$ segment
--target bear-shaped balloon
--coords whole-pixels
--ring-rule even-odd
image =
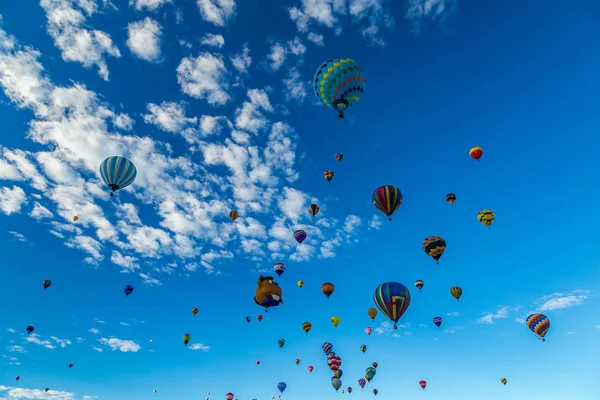
[[[282,298],[282,290],[277,283],[274,282],[274,278],[269,276],[264,277],[261,275],[258,281],[254,299],[257,304],[266,308],[266,312],[268,311],[268,307],[273,307],[283,303]]]

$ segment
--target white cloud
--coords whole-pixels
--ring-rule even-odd
[[[445,316],[458,316],[461,314],[458,312],[450,312],[445,314],[447,315]]]
[[[12,236],[13,240],[21,242],[26,242],[27,240],[27,238],[22,234],[18,232],[14,231],[8,231],[8,233]]]
[[[13,400],[38,399],[71,400],[75,400],[76,398],[74,393],[61,391],[52,390],[46,391],[38,389],[29,389],[0,385],[0,395],[8,397],[2,397],[2,399]],[[86,397],[90,396],[83,396]]]
[[[308,32],[307,37],[308,40],[313,43],[319,46],[324,46],[324,36],[320,34],[317,34],[313,32]]]
[[[26,341],[32,343],[40,345],[48,349],[55,349],[58,345],[63,348],[73,343],[70,340],[66,339],[61,339],[54,336],[49,337],[51,340],[44,339],[39,335],[35,333],[32,333],[25,338]]]
[[[99,12],[97,3],[92,1],[58,0],[41,0],[40,4],[45,11],[48,22],[47,31],[54,40],[55,45],[59,48],[64,61],[78,62],[89,68],[96,66],[99,74],[104,80],[108,80],[109,71],[106,62],[106,56],[121,57],[119,49],[114,45],[110,36],[102,31],[84,28],[88,18]],[[105,6],[112,3],[104,2]]]
[[[157,62],[161,60],[161,44],[162,28],[159,23],[155,20],[148,17],[141,21],[129,23],[127,28],[128,32],[127,46],[134,55],[146,61],[153,62]]]
[[[250,55],[250,50],[247,43],[243,47],[242,52],[231,57],[231,61],[234,67],[241,73],[247,73],[248,70],[252,62],[252,59]]]
[[[7,328],[6,331],[10,333],[15,333],[16,331],[15,329],[11,328]]]
[[[212,34],[208,33],[201,39],[201,43],[208,46],[214,47],[221,48],[225,45],[225,41],[223,36],[219,34]]]
[[[122,352],[137,352],[142,348],[133,341],[129,340],[123,340],[116,338],[109,338],[111,339],[104,338],[100,338],[99,342],[110,347],[113,351],[118,350]]]
[[[148,112],[150,113],[143,116],[146,123],[155,125],[159,128],[167,132],[174,133],[178,133],[188,126],[193,125],[197,123],[197,117],[189,118],[185,116],[185,106],[181,103],[167,102],[163,102],[159,105],[151,103],[147,105]]]
[[[582,304],[584,300],[589,297],[586,295],[567,295],[569,296],[557,297],[553,298],[543,303],[539,308],[540,311],[548,311],[567,308]]]
[[[495,319],[507,318],[511,311],[517,311],[523,307],[498,306],[500,307],[497,312],[493,313],[492,312],[486,313],[476,321],[479,323],[489,324],[493,324]]]
[[[172,0],[130,0],[129,5],[139,11],[147,10],[150,11],[157,11],[159,8],[168,3],[172,3]]]
[[[103,349],[93,345],[91,346],[92,350],[93,350],[97,352],[102,352],[105,350]]]
[[[210,350],[210,346],[207,346],[203,344],[199,343],[197,344],[193,344],[187,347],[191,350],[200,350],[206,352],[207,352]]]
[[[284,88],[284,94],[287,101],[293,101],[301,103],[303,102],[307,95],[306,84],[302,79],[301,75],[296,67],[291,67],[288,73],[288,77],[283,80]]]
[[[345,220],[344,225],[344,229],[347,233],[351,233],[355,231],[358,226],[360,226],[361,222],[361,218],[355,215],[348,215]]]
[[[208,53],[202,53],[197,58],[189,57],[182,59],[177,69],[177,79],[183,92],[192,97],[205,100],[212,105],[224,105],[230,100],[230,96],[227,92],[229,88],[228,73],[221,56]]]
[[[261,111],[273,112],[274,111],[267,94],[264,90],[252,89],[247,92],[247,94],[251,101],[244,102],[241,108],[237,108],[236,111],[235,125],[236,127],[256,134],[268,125],[268,120]]]
[[[371,230],[380,230],[383,223],[381,219],[378,215],[373,215],[372,219],[369,221],[369,225],[368,229]]]
[[[235,0],[197,0],[197,4],[199,8],[202,18],[206,21],[221,27],[225,26],[227,21],[233,18],[235,14],[236,5]]]
[[[91,328],[87,331],[92,333],[94,334],[98,334],[100,331],[98,329],[94,328]]]
[[[405,18],[412,23],[413,26],[412,30],[418,35],[428,23],[435,22],[443,22],[457,10],[458,0],[409,0]]]
[[[133,272],[141,267],[135,262],[139,260],[134,257],[126,255],[125,256],[113,249],[111,257],[111,262],[117,265],[122,267],[121,272]]]
[[[24,353],[26,353],[26,351],[24,347],[17,345],[12,345],[7,347],[7,350],[11,352]]]
[[[295,56],[300,57],[306,52],[306,46],[302,43],[298,37],[297,37],[284,44],[277,42],[271,43],[270,52],[266,57],[267,64],[270,70],[274,72],[279,70],[285,62],[290,54]]]
[[[35,201],[33,207],[33,208],[29,215],[33,218],[38,220],[48,218],[52,218],[55,216],[50,211],[39,203],[40,202]]]
[[[17,186],[13,186],[12,189],[5,187],[0,187],[0,211],[7,215],[10,215],[14,213],[20,213],[23,205],[27,203],[27,198],[25,192],[21,188]]]

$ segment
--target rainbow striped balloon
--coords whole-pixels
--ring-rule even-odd
[[[550,320],[543,314],[538,313],[527,316],[526,323],[528,327],[537,337],[543,341],[545,341],[544,337],[548,333],[550,326]]]

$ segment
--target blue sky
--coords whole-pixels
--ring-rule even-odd
[[[594,399],[598,390],[599,282],[595,208],[598,197],[597,140],[600,55],[597,50],[599,5],[589,0],[576,6],[543,1],[379,0],[27,0],[0,4],[0,213],[3,261],[0,283],[0,399],[173,399],[222,398],[230,391],[240,400],[272,398],[280,381],[287,383],[284,399],[330,399],[334,394],[321,344],[328,340],[342,359],[343,387],[353,386],[353,398],[368,398],[377,387],[380,399]],[[333,56],[352,57],[364,68],[368,83],[360,102],[341,119],[314,99],[309,83],[318,64]],[[393,280],[409,286],[413,299],[396,332],[380,313],[373,324],[366,314],[376,285]],[[127,155],[138,167],[137,181],[110,199],[97,171],[101,160],[112,155]],[[266,313],[252,301],[257,278],[279,261],[287,265],[280,279],[285,304]],[[370,203],[372,191],[385,183],[400,187],[405,200],[390,224]],[[522,323],[533,310],[545,313],[553,324],[543,344]],[[423,238],[440,234],[449,244],[438,266],[420,249]],[[376,378],[361,391],[357,382],[374,360],[379,363]],[[497,218],[489,230],[475,219],[479,210],[494,209]],[[326,280],[335,283],[336,291],[328,301],[319,288]],[[480,163],[471,159],[467,151],[477,144],[485,150]],[[309,239],[296,247],[293,230],[306,229]],[[450,296],[448,288],[458,285],[465,291],[459,304]],[[306,209],[313,201],[322,209],[314,221]],[[452,207],[443,200],[448,191],[458,195]],[[321,174],[333,168],[336,177],[328,184]],[[422,293],[412,286],[416,278],[426,281]],[[127,299],[121,291],[127,283],[136,287]],[[241,218],[231,224],[229,210],[238,209]],[[185,348],[180,336],[190,332],[193,341]],[[304,320],[314,324],[308,336],[301,329]],[[337,329],[328,322],[334,314],[342,319]],[[439,330],[431,321],[437,315],[444,319]],[[37,328],[28,338],[24,329],[31,323]],[[44,292],[41,281],[50,279],[54,284]],[[429,383],[424,392],[417,383],[423,379]]]

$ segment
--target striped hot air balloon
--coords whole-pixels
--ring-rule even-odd
[[[483,154],[483,150],[481,147],[477,146],[470,148],[469,154],[472,158],[479,161]]]
[[[332,283],[328,282],[326,282],[322,284],[321,289],[324,295],[329,299],[330,295],[331,296],[335,289],[335,287]]]
[[[307,333],[311,330],[312,326],[313,325],[309,322],[304,322],[302,325],[302,329]]]
[[[446,195],[446,200],[449,204],[453,205],[456,199],[456,195],[454,193],[450,193]]]
[[[372,202],[376,208],[386,215],[391,222],[392,216],[400,206],[403,200],[403,196],[400,190],[396,187],[392,185],[385,185],[380,187],[373,192],[372,198]]]
[[[384,315],[394,322],[394,329],[397,329],[397,323],[408,308],[410,304],[410,293],[407,287],[400,283],[396,282],[386,282],[377,287],[374,292],[373,297],[375,304]]]
[[[426,254],[427,254],[436,261],[437,264],[439,264],[439,260],[443,254],[446,248],[446,243],[444,239],[438,236],[430,236],[424,240],[422,244],[422,248]]]
[[[419,383],[419,384],[424,391],[427,385],[427,382],[425,380],[421,380]]]
[[[320,209],[318,205],[316,204],[310,204],[308,208],[309,212],[313,217],[317,215],[318,214]]]
[[[307,235],[305,231],[303,230],[296,230],[294,233],[294,237],[296,241],[300,244],[306,239]]]
[[[420,292],[421,290],[422,289],[424,285],[424,281],[422,280],[416,280],[414,284]]]
[[[334,172],[331,170],[326,170],[324,173],[324,178],[329,182],[333,179],[334,175]]]
[[[483,210],[479,212],[477,217],[479,221],[480,222],[489,228],[491,228],[491,226],[495,218],[495,213],[491,210]]]
[[[313,92],[320,102],[332,109],[337,111],[339,118],[343,118],[345,110],[356,103],[364,92],[366,81],[363,70],[352,58],[332,57],[320,65],[314,73],[312,81]]]
[[[137,170],[134,164],[129,160],[120,156],[113,156],[105,159],[100,166],[100,174],[102,179],[111,191],[110,196],[113,196],[114,192],[128,186],[133,183],[137,175]]]
[[[501,378],[501,380],[500,380],[503,385],[506,385],[507,381],[506,378]]]
[[[459,301],[460,297],[461,297],[463,292],[462,288],[458,286],[455,286],[450,289],[450,291],[451,295]]]
[[[550,321],[546,315],[538,313],[527,316],[526,323],[528,327],[540,340],[545,341],[545,337],[549,330],[550,326]]]

